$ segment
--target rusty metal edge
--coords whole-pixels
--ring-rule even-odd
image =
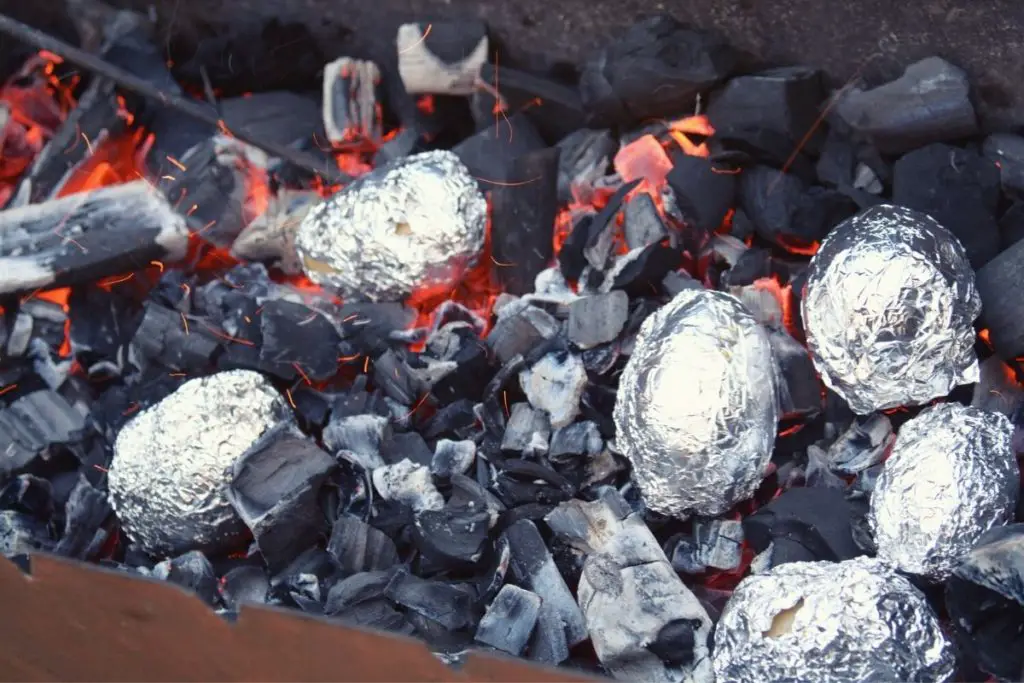
[[[0,561],[0,681],[315,681],[435,681],[440,683],[535,681],[578,683],[601,680],[485,653],[472,653],[459,671],[442,664],[420,641],[280,609],[260,606],[243,609],[234,624],[219,617],[193,593],[172,584],[41,553],[32,555],[30,576],[8,561]]]

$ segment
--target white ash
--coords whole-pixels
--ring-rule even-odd
[[[543,411],[536,410],[526,403],[516,403],[511,408],[501,445],[502,450],[520,452],[526,457],[534,457],[548,453],[551,428],[549,419]]]
[[[372,473],[373,486],[384,500],[394,500],[410,506],[415,512],[444,509],[445,501],[434,485],[428,468],[414,463],[407,458],[395,464],[375,468]]]
[[[455,441],[447,439],[441,439],[437,442],[431,465],[431,472],[434,476],[449,478],[454,474],[466,474],[474,462],[476,454],[476,444],[471,440],[465,440]]]
[[[721,570],[732,570],[739,567],[742,557],[742,547],[744,536],[741,521],[716,519],[714,520],[700,520],[695,524],[694,535],[696,542],[698,561],[706,567],[710,567]]]
[[[389,418],[374,414],[364,414],[343,417],[336,419],[332,418],[323,433],[324,444],[330,451],[367,469],[374,469],[385,464],[380,454],[381,444],[390,431]]]
[[[556,267],[552,267],[541,271],[536,277],[534,283],[534,293],[538,295],[556,297],[563,300],[569,301],[577,297],[572,290],[560,269]]]
[[[531,367],[521,371],[519,377],[520,384],[527,398],[534,407],[545,411],[549,414],[552,427],[559,428],[570,424],[579,413],[579,404],[587,382],[586,370],[579,357],[568,352],[560,351],[547,354]]]

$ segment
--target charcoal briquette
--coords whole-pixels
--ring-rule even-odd
[[[430,469],[433,476],[445,479],[449,478],[454,474],[466,474],[472,465],[476,454],[476,443],[468,439],[456,441],[443,438],[437,441],[430,465]]]
[[[78,559],[92,559],[89,552],[95,549],[107,538],[106,531],[101,528],[110,516],[112,512],[105,493],[93,487],[84,476],[79,475],[78,481],[67,500],[64,513],[64,532],[53,551],[57,554]]]
[[[624,292],[616,290],[608,293],[580,297],[570,303],[567,335],[570,340],[582,349],[586,349],[615,340],[625,324],[628,314],[628,297]]]
[[[398,553],[394,541],[383,532],[358,519],[344,514],[335,521],[327,547],[327,551],[341,570],[346,574],[357,574],[361,572],[387,570],[399,563]]]
[[[233,568],[225,573],[217,583],[220,598],[227,608],[236,611],[244,604],[265,604],[270,584],[267,574],[261,567],[253,565],[243,565]]]
[[[513,655],[521,655],[528,643],[537,620],[542,600],[538,595],[513,585],[505,585],[488,607],[478,626],[475,637],[476,641]]]
[[[218,603],[218,581],[212,565],[204,553],[197,550],[193,550],[186,553],[159,563],[153,570],[153,576],[192,590],[206,603],[215,607]]]

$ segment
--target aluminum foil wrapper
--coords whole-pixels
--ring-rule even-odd
[[[840,562],[792,562],[775,567],[768,573],[749,576],[738,585],[722,614],[715,633],[714,664],[717,683],[736,681],[841,683],[887,681],[948,681],[955,673],[955,655],[924,595],[907,580],[876,559],[862,557]]]
[[[701,289],[686,289],[645,320],[638,334],[633,352],[621,376],[614,413],[617,448],[632,461],[634,474],[649,508],[668,515],[718,515],[753,494],[763,477],[773,448],[779,411],[779,373],[767,333],[737,299],[725,293]]]
[[[231,548],[247,530],[226,497],[232,464],[267,430],[289,416],[286,403],[263,374],[246,370],[233,370],[187,381],[163,400],[138,414],[120,430],[114,444],[114,453],[109,472],[109,498],[126,534],[146,552],[158,556],[173,556],[196,548],[206,551]]]
[[[941,581],[947,578],[985,532],[1012,519],[1018,496],[1019,474],[1015,453],[1011,443],[1014,426],[1004,415],[954,403],[945,403],[928,408],[903,425],[873,491],[868,519],[878,551],[878,557],[905,572]]]
[[[398,301],[420,288],[452,286],[475,262],[484,245],[487,219],[487,204],[474,179],[456,155],[448,151],[432,151],[400,159],[363,176],[307,213],[298,229],[295,245],[304,271],[311,280],[349,300]]]
[[[927,215],[903,207],[880,204],[841,223],[829,234],[812,260],[801,305],[802,317],[812,358],[824,382],[846,400],[858,415],[904,405],[919,405],[949,393],[955,386],[979,380],[979,365],[974,351],[975,335],[973,323],[981,311],[981,300],[975,288],[975,276],[960,242],[951,233]]]

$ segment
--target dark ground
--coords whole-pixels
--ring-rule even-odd
[[[113,0],[114,4],[143,8],[154,6],[165,31],[188,33],[203,23],[222,25],[274,16],[306,23],[318,36],[329,58],[345,52],[365,52],[358,46],[392,39],[395,25],[412,18],[431,19],[471,15],[484,19],[520,61],[531,55],[544,59],[575,61],[607,37],[642,14],[666,10],[687,22],[724,31],[737,45],[765,61],[801,63],[824,68],[839,83],[858,73],[874,80],[897,75],[907,63],[935,52],[970,71],[979,103],[989,125],[1003,127],[1024,122],[1024,4],[1018,0],[913,0],[895,3],[884,0],[851,0],[846,3],[822,0],[695,0],[660,2],[656,0],[336,0]],[[0,0],[2,10],[38,25],[53,24],[60,0]]]

